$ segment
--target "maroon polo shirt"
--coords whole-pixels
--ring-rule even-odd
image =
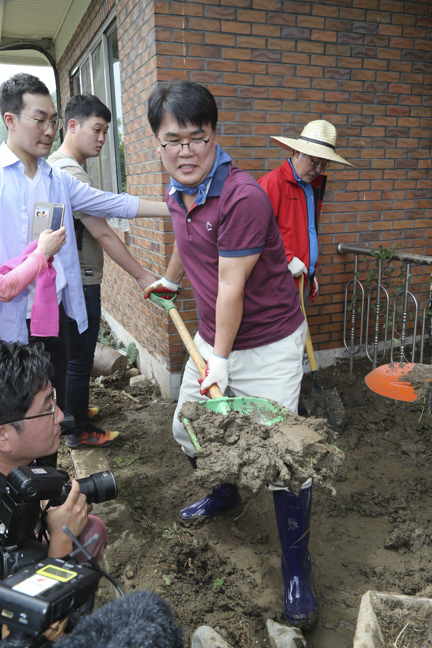
[[[179,192],[169,195],[169,186],[165,196],[172,219],[177,246],[184,268],[192,286],[200,319],[199,324],[199,333],[206,342],[213,346],[215,337],[215,309],[218,290],[218,269],[219,257],[236,257],[261,254],[245,286],[243,317],[232,350],[244,350],[269,344],[280,340],[294,332],[304,320],[300,308],[298,292],[291,274],[288,270],[284,247],[271,204],[265,192],[252,177],[245,172],[227,163],[218,168],[210,186],[205,204],[199,206],[195,205],[187,212]]]

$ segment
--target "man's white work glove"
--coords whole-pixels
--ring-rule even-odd
[[[293,256],[292,260],[288,263],[288,268],[293,276],[294,277],[299,277],[302,273],[307,273],[307,269],[304,263],[298,258],[294,256]]]
[[[201,378],[197,379],[201,386],[200,391],[200,395],[206,395],[211,386],[216,383],[219,387],[223,395],[228,385],[228,359],[217,355],[212,352],[207,362],[204,380]]]
[[[313,303],[317,298],[319,294],[319,287],[317,279],[315,277],[311,286],[310,287],[309,297],[309,301]]]
[[[151,284],[144,289],[144,298],[147,299],[152,292],[156,293],[160,297],[164,298],[169,298],[170,294],[175,293],[179,291],[179,285],[166,279],[164,276]]]

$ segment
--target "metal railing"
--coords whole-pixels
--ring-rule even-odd
[[[432,266],[432,257],[391,251],[386,258],[380,251],[358,245],[339,243],[338,248],[339,254],[354,254],[354,277],[345,285],[344,320],[343,335],[345,348],[350,352],[350,371],[353,370],[354,358],[363,348],[374,368],[385,360],[388,349],[388,336],[391,331],[390,346],[390,362],[395,362],[396,348],[399,352],[399,361],[407,361],[407,343],[412,342],[410,362],[415,362],[417,343],[417,334],[420,316],[419,301],[410,288],[411,270],[413,266]],[[393,295],[389,294],[383,275],[383,261],[401,261],[402,269],[399,282],[402,288]],[[432,307],[431,287],[428,285],[428,298],[422,309],[422,322],[419,348],[420,352],[419,361],[423,363],[426,335],[426,323],[430,318]],[[372,282],[370,274],[368,283],[359,279],[359,256],[375,257],[376,261],[376,273]]]

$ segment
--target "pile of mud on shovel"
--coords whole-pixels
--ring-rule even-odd
[[[333,444],[335,434],[322,419],[305,419],[293,414],[273,401],[261,398],[224,398],[216,384],[209,389],[211,398],[204,401],[184,403],[179,416],[188,432],[197,453],[197,469],[194,474],[204,487],[212,488],[223,483],[234,483],[241,488],[244,495],[257,493],[259,489],[280,479],[293,492],[298,492],[307,478],[335,493],[332,481],[338,466],[344,461],[344,453]],[[166,309],[175,325],[200,374],[204,377],[206,365],[181,318],[171,295],[159,296],[151,292],[150,300]]]
[[[344,453],[333,444],[334,433],[323,419],[310,418],[306,419],[292,413],[274,402],[262,399],[233,398],[184,403],[179,415],[189,433],[191,428],[201,447],[197,452],[197,462],[196,479],[206,488],[212,488],[222,483],[234,483],[241,489],[245,499],[269,484],[281,479],[293,493],[298,493],[303,483],[311,476],[315,485],[320,485],[334,493],[333,477],[344,459]],[[233,409],[227,413],[219,413],[214,410],[219,400],[230,401]]]

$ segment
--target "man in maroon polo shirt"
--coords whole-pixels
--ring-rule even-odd
[[[204,87],[186,80],[158,85],[148,100],[148,120],[157,140],[158,150],[170,179],[165,198],[172,218],[176,242],[165,276],[147,288],[143,294],[177,289],[185,272],[192,286],[200,319],[195,342],[207,363],[206,376],[199,387],[199,374],[191,358],[186,365],[173,424],[174,437],[195,466],[195,451],[184,428],[177,415],[185,401],[196,401],[216,382],[224,394],[228,386],[234,395],[260,397],[274,400],[297,413],[306,329],[294,280],[288,269],[283,244],[271,204],[263,189],[249,175],[232,165],[231,158],[218,146],[216,133],[217,109],[213,95]],[[297,498],[282,485],[272,486],[282,552],[282,567],[285,589],[285,612],[289,623],[304,627],[311,625],[315,619],[317,606],[312,587],[308,549],[311,485],[309,479]],[[186,520],[202,516],[210,516],[237,508],[242,504],[236,485],[222,484],[210,494],[181,511],[181,517]]]

